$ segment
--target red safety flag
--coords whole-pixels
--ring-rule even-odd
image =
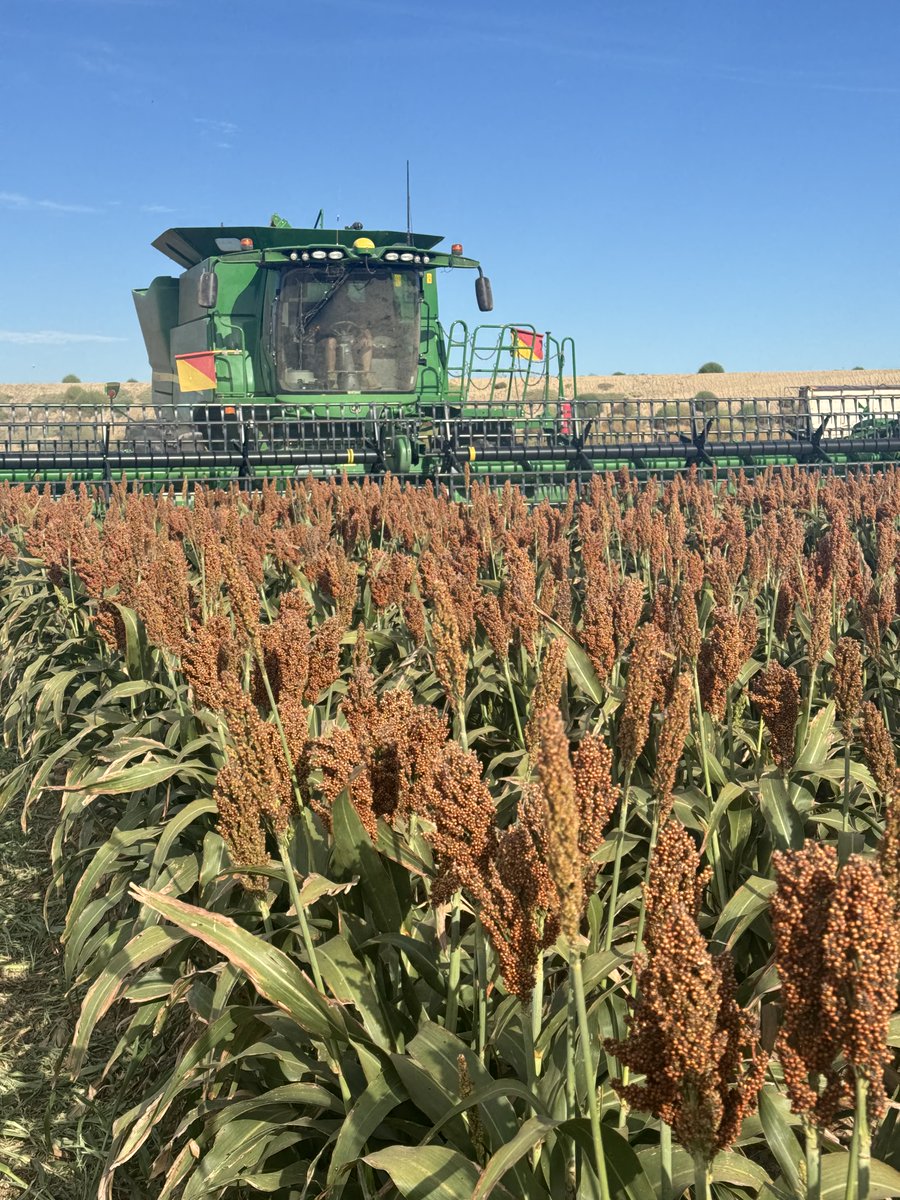
[[[521,358],[538,361],[543,361],[544,356],[543,341],[543,335],[526,330],[512,329],[513,348],[516,355]]]
[[[175,360],[179,387],[182,392],[192,392],[213,389],[216,385],[216,360],[214,351],[205,351],[176,355]]]

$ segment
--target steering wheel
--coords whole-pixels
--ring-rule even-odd
[[[340,320],[332,324],[330,332],[339,337],[359,336],[360,328],[358,324],[351,320]]]

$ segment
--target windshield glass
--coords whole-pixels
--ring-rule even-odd
[[[279,389],[284,392],[412,392],[415,387],[419,353],[419,276],[413,271],[396,272],[383,268],[309,265],[284,271],[276,311],[276,355]]]

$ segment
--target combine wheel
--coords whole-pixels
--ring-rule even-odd
[[[401,434],[395,437],[390,445],[389,462],[390,471],[397,475],[406,475],[411,472],[413,452],[412,443],[408,436]]]

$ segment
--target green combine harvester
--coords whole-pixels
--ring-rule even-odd
[[[0,448],[0,478],[65,485],[68,479],[106,485],[123,477],[148,486],[202,482],[220,485],[343,473],[444,484],[456,494],[466,477],[519,482],[533,495],[557,496],[596,472],[620,468],[668,474],[691,466],[752,469],[779,463],[842,465],[889,461],[900,456],[900,392],[884,389],[802,389],[794,396],[733,400],[647,401],[578,397],[574,343],[528,324],[440,324],[437,275],[443,269],[474,271],[477,307],[485,314],[493,309],[490,281],[458,243],[441,251],[439,236],[351,227],[325,230],[321,215],[312,229],[293,228],[276,215],[266,227],[168,229],[152,244],[183,269],[179,277],[161,276],[133,295],[152,370],[152,394],[149,404],[126,403],[116,383],[107,384],[105,404],[46,406],[24,410],[7,406]]]

